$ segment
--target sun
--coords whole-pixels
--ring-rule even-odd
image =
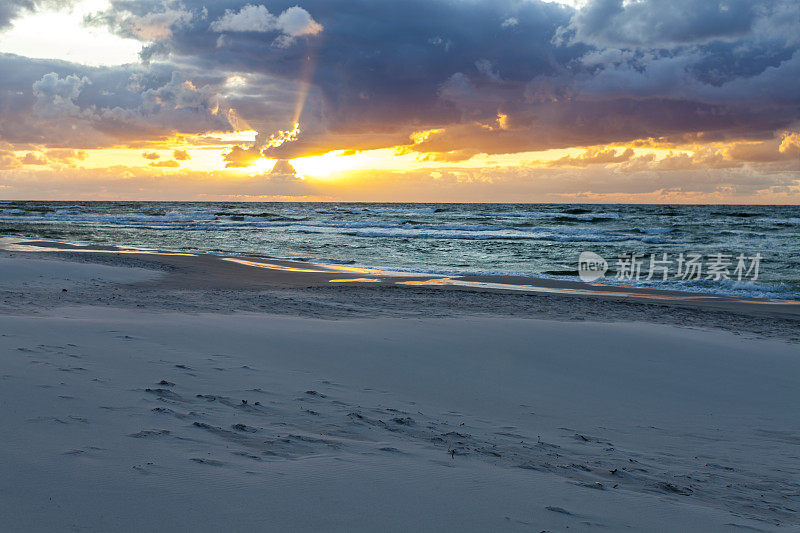
[[[337,150],[318,156],[311,156],[298,158],[290,160],[290,164],[294,167],[298,175],[308,177],[322,179],[329,179],[342,172],[354,169],[359,167],[361,163],[357,154],[343,150]]]
[[[271,172],[277,161],[276,159],[266,158],[260,158],[251,165],[243,169],[249,173],[262,174]]]

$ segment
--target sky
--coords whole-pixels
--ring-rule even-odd
[[[227,0],[1,0],[0,5],[0,199],[85,200],[350,201],[800,204],[800,2],[794,0],[578,0],[567,2],[524,0]]]

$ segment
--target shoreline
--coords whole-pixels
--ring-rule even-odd
[[[6,294],[0,312],[11,312],[15,309],[45,309],[60,305],[80,305],[88,301],[107,306],[128,306],[159,311],[206,312],[250,312],[317,317],[329,319],[381,316],[408,317],[502,316],[573,321],[640,322],[732,331],[739,335],[779,338],[800,343],[800,302],[780,303],[648,289],[634,289],[545,280],[540,283],[519,285],[520,279],[511,277],[496,278],[427,276],[297,261],[174,252],[163,252],[92,246],[79,246],[53,241],[24,241],[26,245],[0,251],[0,257],[15,257],[67,263],[82,263],[141,268],[160,273],[156,278],[107,286],[101,290],[77,287],[66,292],[12,291]]]
[[[492,285],[496,284],[513,285],[506,289],[515,291],[560,292],[590,291],[594,295],[612,291],[617,296],[665,298],[738,300],[749,302],[785,304],[800,303],[800,293],[779,283],[748,287],[733,285],[723,289],[723,283],[718,286],[685,285],[676,281],[668,281],[651,283],[646,280],[629,283],[607,276],[593,282],[585,282],[579,279],[577,270],[568,275],[553,272],[533,273],[469,272],[428,271],[416,268],[403,269],[403,265],[391,266],[358,265],[353,261],[329,261],[308,257],[285,257],[257,254],[250,255],[246,252],[226,252],[218,250],[173,249],[128,245],[93,244],[89,242],[60,240],[14,235],[0,236],[0,250],[27,249],[34,247],[41,251],[48,248],[63,251],[70,249],[75,252],[104,252],[199,256],[214,256],[234,261],[239,260],[265,263],[281,262],[287,265],[296,264],[298,268],[319,268],[347,273],[352,272],[380,275],[384,277],[406,277],[431,280],[430,285],[445,284],[431,281],[448,279],[447,284],[477,288],[482,284]],[[15,243],[27,243],[20,249]],[[499,289],[504,287],[483,287]],[[264,265],[250,264],[255,267]]]
[[[0,251],[10,252],[57,253],[67,256],[71,254],[147,256],[166,259],[172,257],[194,257],[204,261],[217,259],[268,271],[301,274],[320,274],[324,276],[305,277],[310,284],[319,284],[323,277],[329,282],[376,282],[384,285],[392,283],[407,285],[502,291],[524,291],[535,293],[624,298],[639,298],[647,300],[685,301],[752,304],[757,305],[783,305],[800,308],[800,300],[746,297],[707,292],[686,291],[607,283],[566,280],[542,277],[507,275],[450,275],[332,264],[309,260],[300,260],[225,254],[197,251],[191,252],[80,244],[43,239],[33,239],[17,237],[2,237],[0,241]],[[267,282],[278,285],[292,285],[298,283],[298,279],[282,278],[270,275]],[[339,280],[333,276],[344,276]]]

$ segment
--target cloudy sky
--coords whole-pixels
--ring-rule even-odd
[[[1,0],[0,5],[0,199],[116,199],[752,203],[800,203],[800,2],[794,0],[579,0],[564,3],[529,0],[227,0]]]

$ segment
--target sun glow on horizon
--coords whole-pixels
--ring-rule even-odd
[[[255,143],[258,133],[256,130],[241,130],[243,131],[223,132],[209,132],[201,136],[197,136],[198,139],[202,139],[217,140],[228,143],[241,143],[246,142]]]
[[[365,163],[364,159],[358,157],[359,153],[350,153],[344,150],[335,150],[322,155],[297,158],[288,161],[295,169],[298,175],[321,179],[329,179],[335,174],[339,174],[346,171],[364,167]]]
[[[377,172],[399,172],[420,169],[457,169],[522,167],[533,168],[539,167],[570,166],[570,161],[587,162],[587,155],[604,153],[619,158],[628,151],[632,154],[629,158],[649,156],[654,162],[674,157],[695,157],[707,152],[725,155],[737,144],[723,143],[702,145],[663,146],[634,142],[627,144],[616,144],[503,154],[490,154],[480,153],[458,159],[448,159],[446,154],[415,152],[410,145],[366,150],[334,150],[321,155],[294,158],[289,160],[298,175],[322,179],[330,179],[343,176],[350,172],[373,170]],[[51,155],[59,150],[49,150],[42,147],[13,151],[14,155],[28,168],[59,168],[65,166],[81,168],[108,168],[121,166],[162,168],[166,170],[221,171],[245,174],[269,173],[278,159],[262,157],[247,167],[225,167],[224,155],[230,148],[255,137],[255,130],[237,132],[208,134],[201,137],[181,137],[161,143],[79,150],[73,150],[73,157],[57,159]],[[290,142],[297,129],[279,133],[277,143]],[[793,149],[795,137],[787,136],[779,150]],[[623,159],[605,161],[589,162],[586,164],[616,164]],[[205,143],[202,139],[216,139],[216,143]],[[741,146],[757,145],[752,142],[741,142]],[[174,160],[177,164],[163,164]]]
[[[262,158],[255,161],[252,165],[235,169],[236,170],[247,173],[248,175],[252,175],[263,174],[268,173],[272,171],[275,165],[278,160],[270,158]]]
[[[624,180],[638,172],[667,169],[677,175],[689,170],[711,166],[727,168],[751,154],[766,158],[773,151],[786,158],[800,152],[800,133],[788,129],[770,141],[738,140],[714,142],[689,141],[677,143],[662,139],[638,139],[629,142],[501,154],[417,151],[435,130],[423,131],[410,136],[409,144],[368,150],[338,149],[323,154],[282,160],[260,156],[247,166],[225,166],[235,160],[225,156],[235,148],[253,150],[259,134],[254,129],[228,132],[181,133],[156,141],[100,148],[61,150],[40,146],[11,152],[24,176],[43,176],[50,172],[79,176],[84,172],[88,183],[110,176],[123,180],[140,178],[143,185],[174,182],[179,192],[183,183],[208,190],[241,190],[239,195],[199,194],[203,199],[214,198],[249,201],[333,200],[340,197],[359,201],[378,196],[388,202],[400,198],[463,200],[473,197],[441,196],[454,184],[482,189],[496,183],[519,183],[535,189],[537,183],[549,183],[556,179],[570,179],[581,172],[610,172]],[[553,193],[547,198],[556,201],[586,201],[594,203],[701,203],[709,201],[709,193],[658,191],[649,194]],[[269,136],[267,143],[278,145],[295,142],[299,133],[299,124]],[[715,203],[723,202],[723,193],[715,193]],[[271,192],[285,190],[290,193],[282,196]],[[424,189],[420,184],[431,183],[432,189]],[[102,190],[95,197],[108,198]]]

